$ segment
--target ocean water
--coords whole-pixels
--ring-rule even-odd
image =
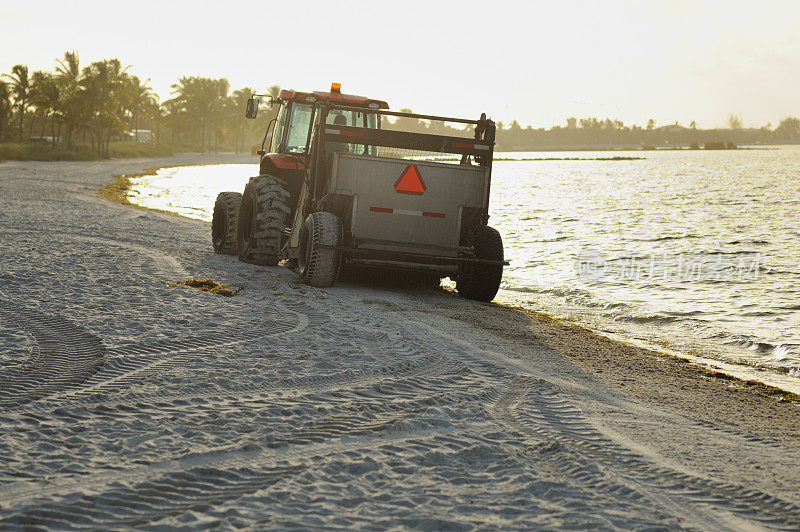
[[[712,151],[659,151],[616,153],[645,159],[626,161],[531,161],[522,159],[554,156],[550,154],[504,154],[519,161],[499,161],[494,168],[490,222],[502,232],[510,265],[504,275],[502,298],[578,320],[593,328],[712,357],[775,369],[799,376],[800,358],[800,146],[760,150]],[[561,154],[586,158],[607,157],[608,153]]]
[[[493,171],[490,223],[503,234],[506,257],[512,263],[506,268],[498,300],[573,320],[594,329],[711,358],[775,370],[800,379],[800,146],[728,151],[697,151],[497,153]],[[130,201],[208,221],[219,190],[240,190],[257,169],[256,164],[170,168],[134,180]]]

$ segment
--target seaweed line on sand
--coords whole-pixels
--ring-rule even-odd
[[[141,172],[129,174],[122,174],[112,175],[116,179],[104,187],[96,190],[96,194],[101,197],[112,202],[140,209],[176,216],[180,216],[180,214],[165,210],[147,207],[133,203],[129,199],[129,191],[132,184],[131,180],[135,178],[156,175],[158,171],[169,166],[159,167],[146,168]]]

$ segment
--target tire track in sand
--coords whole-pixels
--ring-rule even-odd
[[[101,368],[106,359],[106,350],[100,338],[64,318],[42,314],[33,310],[21,308],[5,302],[0,302],[0,314],[31,334],[37,343],[28,364],[17,371],[6,375],[0,383],[0,406],[7,407],[18,406],[72,386],[79,385],[87,380]]]
[[[189,360],[211,349],[216,349],[254,342],[260,339],[283,335],[295,335],[308,327],[308,320],[304,315],[293,312],[297,319],[290,319],[286,317],[266,317],[252,329],[240,331],[228,338],[222,338],[212,335],[200,335],[173,341],[165,341],[147,345],[126,346],[117,351],[112,351],[113,358],[106,366],[84,382],[79,388],[61,393],[58,397],[74,399],[100,393],[107,393],[121,390],[151,375],[184,365]]]
[[[339,459],[343,453],[362,455],[385,447],[387,455],[394,448],[411,443],[434,447],[433,440],[460,433],[461,427],[444,427],[397,428],[396,422],[358,427],[359,437],[340,442],[333,448],[329,441],[313,442],[302,445],[287,445],[280,442],[214,449],[177,459],[139,466],[123,471],[103,471],[84,477],[68,477],[52,479],[48,484],[24,482],[0,487],[1,504],[15,505],[22,501],[28,502],[0,520],[0,526],[35,526],[51,528],[69,527],[80,521],[94,528],[142,525],[152,521],[193,511],[202,512],[211,506],[233,501],[243,496],[270,489],[276,481],[285,480],[320,468],[321,462],[327,459]]]
[[[34,234],[53,238],[77,240],[88,244],[120,248],[133,252],[135,259],[132,263],[127,259],[121,264],[128,267],[129,271],[134,272],[141,276],[165,276],[176,279],[188,277],[189,273],[180,265],[179,261],[170,255],[155,248],[146,246],[129,240],[85,235],[62,231],[42,231],[30,229],[2,229],[3,234]]]
[[[706,529],[722,529],[745,526],[766,526],[789,530],[800,530],[800,507],[795,503],[749,487],[715,481],[688,471],[683,471],[653,461],[639,452],[626,446],[623,438],[612,439],[589,423],[574,401],[566,396],[566,390],[541,375],[532,375],[521,361],[510,359],[503,354],[483,349],[428,325],[420,325],[426,330],[464,348],[462,352],[473,364],[488,369],[494,365],[493,377],[506,379],[505,391],[497,396],[492,408],[498,421],[538,442],[532,446],[529,460],[538,464],[545,460],[560,474],[579,486],[605,493],[610,497],[623,499],[684,517],[686,525]]]
[[[755,489],[719,482],[659,464],[601,433],[587,421],[572,401],[564,397],[563,391],[538,378],[518,377],[510,379],[506,394],[498,403],[509,405],[501,420],[540,443],[531,450],[530,459],[540,463],[545,460],[559,473],[578,485],[604,493],[611,497],[645,505],[653,505],[682,518],[686,525],[707,529],[737,527],[744,523],[790,529],[800,529],[800,508],[794,503]]]
[[[300,313],[290,311],[297,319],[289,319],[284,316],[266,317],[250,330],[240,331],[230,338],[202,335],[148,345],[126,346],[118,350],[108,351],[99,337],[63,318],[16,307],[6,302],[0,302],[0,313],[32,335],[37,343],[25,368],[6,374],[0,382],[0,407],[17,407],[40,399],[75,398],[120,390],[155,373],[178,367],[204,351],[251,342],[271,336],[296,334],[308,327],[308,319]]]
[[[484,380],[435,352],[423,357],[424,352],[399,338],[379,333],[366,341],[379,343],[388,348],[387,359],[397,363],[360,372],[366,379],[353,379],[353,374],[286,379],[277,386],[292,395],[323,392],[329,403],[329,414],[314,423],[272,435],[266,443],[262,438],[244,446],[244,452],[227,448],[203,453],[203,457],[176,460],[168,466],[138,467],[81,478],[65,476],[38,490],[20,484],[0,491],[12,500],[30,500],[48,493],[51,500],[61,494],[94,492],[102,483],[113,484],[96,495],[68,496],[68,504],[33,504],[8,517],[6,524],[35,524],[45,526],[58,526],[78,519],[92,522],[135,525],[156,515],[169,516],[232,500],[243,495],[268,488],[272,467],[263,468],[277,459],[291,457],[306,462],[296,473],[316,467],[319,457],[339,457],[344,449],[362,450],[378,444],[398,444],[415,439],[419,445],[429,436],[440,438],[451,432],[458,433],[464,429],[457,425],[442,426],[440,422],[417,420],[419,413],[434,404],[439,408],[486,401]],[[275,404],[261,407],[279,409],[296,404],[296,400],[282,396]],[[240,479],[240,468],[253,468],[261,470]],[[339,438],[358,436],[362,441],[340,442]],[[338,394],[330,388],[333,383],[344,386]],[[401,352],[408,360],[394,360]],[[121,488],[119,484],[130,486],[135,482],[135,489]],[[316,397],[308,397],[309,402],[316,402]],[[424,444],[433,449],[436,445]]]

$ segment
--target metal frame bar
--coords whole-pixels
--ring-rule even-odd
[[[346,105],[333,102],[326,102],[329,107],[339,109],[356,111],[374,114],[413,118],[456,123],[479,125],[482,121],[486,121],[485,118],[476,120],[451,117],[447,117],[434,115],[426,115],[397,111],[392,111],[384,109],[371,109],[367,107],[353,106]]]
[[[271,127],[272,125],[277,123],[277,116],[271,119],[265,132],[261,145],[261,149],[256,153],[262,156],[266,154],[265,147],[265,143]]]
[[[457,137],[381,129],[361,128],[349,126],[340,126],[326,125],[321,133],[325,140],[359,144],[438,152],[470,155],[477,156],[487,156],[490,160],[493,153],[494,142]]]

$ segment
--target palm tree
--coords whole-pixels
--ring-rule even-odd
[[[4,82],[0,81],[0,143],[3,139],[4,126],[11,114],[11,108],[10,93],[7,84]]]
[[[2,75],[11,80],[12,88],[12,93],[14,97],[15,104],[18,108],[19,112],[19,142],[23,142],[23,124],[25,111],[27,107],[29,98],[30,82],[28,74],[28,67],[24,65],[19,64],[12,67],[12,75]]]
[[[93,63],[84,69],[81,84],[83,91],[92,103],[90,114],[90,125],[93,136],[93,144],[96,136],[98,148],[105,156],[109,155],[108,147],[112,134],[121,132],[124,128],[124,88],[129,76],[126,71],[129,67],[122,68],[119,59],[106,59]]]
[[[244,150],[244,141],[249,124],[247,120],[242,120],[246,108],[247,100],[256,92],[250,87],[245,87],[241,89],[233,91],[231,99],[231,110],[229,116],[234,134],[234,141],[236,153]]]
[[[216,79],[197,77],[181,77],[178,83],[171,85],[175,97],[163,103],[172,119],[173,127],[181,127],[186,134],[188,128],[193,128],[192,135],[185,135],[187,137],[192,136],[200,149],[204,151],[211,146],[211,137],[213,132],[216,145],[223,133],[223,125],[230,86],[226,78]]]
[[[227,125],[226,120],[227,111],[230,106],[230,100],[228,95],[230,90],[230,85],[227,79],[223,78],[221,79],[211,80],[206,85],[204,92],[204,96],[207,100],[208,126],[214,133],[214,151],[218,150],[220,139],[224,138],[225,129]],[[209,135],[209,146],[211,140]]]
[[[51,116],[51,133],[53,145],[55,145],[55,122],[59,105],[59,88],[52,73],[37,71],[31,76],[30,98],[30,102],[36,108],[35,114],[41,116],[42,120],[40,136],[44,137],[44,131],[47,124],[47,117]]]
[[[172,93],[174,97],[165,101],[163,104],[172,133],[173,143],[176,139],[176,135],[183,136],[185,140],[188,140],[188,124],[196,120],[196,116],[190,116],[190,108],[192,97],[192,87],[195,78],[183,76],[179,79],[177,83],[171,84]]]
[[[80,68],[80,62],[78,53],[75,51],[70,52],[64,52],[64,59],[57,59],[58,66],[56,68],[56,74],[63,79],[69,80],[74,83],[78,82],[81,73]]]
[[[73,132],[83,120],[82,112],[86,107],[81,90],[81,73],[79,56],[77,52],[65,52],[63,59],[57,61],[56,73],[55,77],[59,86],[60,94],[59,106],[61,110],[63,122],[66,126],[66,137],[65,142],[68,147],[73,147]]]
[[[145,104],[142,109],[141,114],[142,121],[150,125],[151,129],[154,129],[155,137],[154,136],[156,142],[160,141],[161,126],[164,118],[164,114],[161,106],[158,101],[158,96],[154,94],[154,100]]]
[[[124,90],[126,108],[131,113],[130,130],[137,130],[139,120],[147,108],[157,103],[157,97],[148,85],[149,78],[143,84],[137,76],[131,76],[126,80]]]

